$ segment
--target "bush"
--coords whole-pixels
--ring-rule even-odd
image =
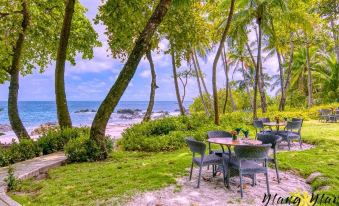
[[[42,150],[43,154],[49,154],[58,151],[63,150],[63,149],[65,145],[70,139],[74,139],[81,136],[82,134],[87,135],[85,134],[89,134],[89,128],[83,127],[85,128],[69,128],[62,130],[55,131],[53,130],[49,131],[41,136],[38,140],[37,143]]]
[[[29,159],[31,159],[37,156],[40,156],[42,152],[41,148],[32,140],[30,139],[22,139],[20,142],[20,143],[13,142],[9,149],[9,162],[12,163],[13,163],[26,160]]]
[[[70,162],[83,162],[101,160],[103,156],[103,151],[95,141],[90,139],[88,135],[84,135],[83,133],[83,135],[77,138],[70,139],[68,143],[64,146],[65,153],[67,157]],[[113,144],[112,140],[108,137],[106,137],[105,142],[106,147],[109,153],[110,152],[111,152],[113,148]]]

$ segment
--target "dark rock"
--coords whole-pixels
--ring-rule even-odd
[[[137,109],[132,110],[134,109],[120,109],[116,111],[118,112],[116,113],[120,114],[124,114],[135,115],[142,111],[143,110]]]
[[[0,131],[0,136],[3,136],[5,134],[1,132]]]
[[[92,112],[96,112],[96,110],[91,109],[93,110],[87,109],[82,109],[74,112],[77,113],[81,113]]]
[[[4,133],[8,132],[12,130],[11,126],[6,124],[0,124],[0,132]]]

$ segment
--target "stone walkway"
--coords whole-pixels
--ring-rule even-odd
[[[25,179],[37,176],[42,173],[44,173],[48,170],[55,167],[62,165],[66,161],[66,157],[63,152],[58,152],[48,155],[46,155],[14,164],[12,165],[15,169],[14,174],[18,179]],[[20,205],[6,195],[7,186],[5,180],[8,174],[8,167],[0,168],[0,206],[4,205],[13,206]]]

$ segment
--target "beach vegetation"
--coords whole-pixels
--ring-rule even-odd
[[[128,202],[132,196],[139,192],[144,192],[158,189],[175,184],[178,177],[188,175],[187,169],[190,165],[191,155],[188,148],[184,147],[180,149],[169,151],[148,152],[138,151],[126,151],[118,149],[111,153],[105,161],[90,162],[69,164],[53,169],[48,172],[48,178],[42,181],[33,179],[25,180],[21,183],[18,189],[10,193],[10,196],[23,205],[69,205],[96,204],[99,202],[102,204],[122,204]],[[302,132],[303,142],[313,144],[316,146],[308,150],[302,151],[278,152],[278,158],[280,163],[279,168],[283,170],[291,170],[305,178],[312,173],[317,171],[322,173],[327,178],[321,178],[312,183],[313,191],[325,193],[329,195],[337,195],[339,191],[337,173],[339,164],[336,152],[339,148],[337,133],[339,129],[339,125],[331,123],[321,123],[316,120],[304,121]],[[255,134],[252,126],[244,125],[242,121],[235,123],[235,119],[244,118],[244,113],[231,121],[227,122],[230,118],[221,116],[221,126],[216,127],[213,122],[213,119],[209,119],[209,124],[204,123],[199,126],[204,131],[203,135],[207,135],[205,131],[216,129],[221,129],[230,131],[237,127],[248,128],[250,131],[250,138]],[[315,191],[323,185],[330,185],[330,189],[326,191]],[[181,118],[176,117],[177,121],[182,122]],[[155,138],[162,138],[162,135],[152,137]],[[135,128],[141,127],[137,124]],[[249,111],[248,115],[253,114]]]

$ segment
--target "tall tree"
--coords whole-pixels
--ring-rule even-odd
[[[106,146],[105,141],[105,129],[112,112],[118,103],[120,99],[127,87],[129,83],[133,77],[139,63],[142,57],[145,53],[156,30],[162,21],[166,14],[169,9],[172,2],[171,0],[160,0],[158,4],[154,10],[143,30],[138,38],[135,43],[135,45],[128,57],[127,61],[114,84],[101,104],[98,110],[92,123],[90,134],[90,138],[96,142],[100,146],[101,150],[101,159],[105,159],[108,155]]]
[[[172,67],[172,71],[174,83],[176,96],[180,112],[181,115],[185,115],[185,110],[183,106],[183,104],[181,98],[179,86],[178,81],[177,69],[176,62],[175,54],[173,50],[171,52]]]
[[[193,54],[194,50],[192,53],[192,58],[191,56],[193,67],[194,67],[195,75],[197,82],[198,89],[200,98],[203,106],[204,108],[205,114],[208,116],[210,116],[210,114],[207,103],[206,103],[203,92],[202,93],[201,82],[200,75],[201,75],[198,69],[198,67],[196,61],[195,55]]]
[[[150,65],[151,75],[151,88],[149,101],[147,109],[144,116],[143,121],[149,121],[151,118],[151,116],[153,109],[155,97],[155,91],[158,87],[156,83],[156,74],[154,65],[151,53],[149,49],[146,53],[146,57],[148,60]]]
[[[56,59],[56,53],[58,46],[59,38],[63,16],[64,6],[63,0],[47,1],[25,1],[14,1],[10,4],[6,4],[2,5],[2,10],[6,15],[1,16],[0,27],[0,43],[1,47],[0,52],[0,73],[7,73],[4,80],[9,80],[10,82],[8,107],[10,123],[15,133],[20,140],[23,137],[29,137],[20,119],[18,107],[19,75],[25,76],[32,73],[34,69],[38,68],[41,73],[52,61]],[[75,16],[77,20],[72,30],[73,35],[70,41],[70,48],[67,52],[67,58],[71,63],[75,63],[74,59],[78,52],[82,53],[84,58],[91,58],[93,55],[92,47],[101,45],[96,39],[97,35],[88,20],[83,13],[87,10],[77,3]]]
[[[71,29],[72,20],[74,12],[75,0],[68,0],[64,3],[66,4],[64,17],[62,29],[61,29],[59,45],[57,53],[55,73],[55,94],[56,98],[57,114],[59,125],[62,129],[64,128],[68,128],[72,127],[72,123],[70,115],[68,109],[65,88],[64,76],[65,70],[65,66],[67,50]]]
[[[9,118],[12,128],[16,135],[19,139],[24,138],[29,138],[29,135],[22,122],[19,115],[18,108],[18,98],[19,84],[20,62],[21,58],[25,40],[26,36],[26,32],[29,24],[29,14],[27,2],[23,0],[21,4],[22,8],[22,16],[21,31],[19,34],[14,47],[13,48],[13,55],[11,67],[9,71],[10,77],[10,82],[8,98],[8,114]]]
[[[220,124],[219,113],[219,107],[217,89],[216,72],[218,61],[220,57],[227,35],[227,33],[231,25],[232,18],[234,10],[235,0],[231,0],[231,3],[227,19],[226,23],[225,28],[223,31],[219,45],[216,55],[214,59],[212,70],[212,77],[213,93],[214,113],[214,122],[217,126],[218,125]]]

